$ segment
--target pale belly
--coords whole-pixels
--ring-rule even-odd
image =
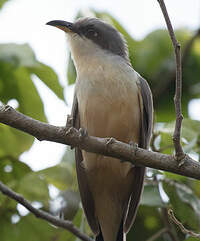
[[[89,135],[100,137],[112,137],[118,140],[128,143],[131,141],[138,143],[139,139],[140,123],[140,111],[138,93],[137,85],[131,85],[129,84],[120,86],[121,82],[113,86],[104,86],[100,83],[97,90],[89,82],[87,89],[79,88],[81,91],[77,92],[81,126],[87,130]],[[129,186],[133,179],[132,173],[129,175],[130,170],[132,169],[132,165],[127,162],[123,163],[113,158],[107,157],[97,154],[90,153],[83,151],[83,165],[86,170],[92,192],[98,196],[105,192],[106,192],[105,197],[112,193],[116,193],[117,191],[125,186]],[[125,196],[121,195],[122,200],[126,200],[132,190],[128,190],[124,192]]]
[[[89,82],[87,88],[82,87],[77,91],[80,119],[80,125],[87,130],[89,135],[100,137],[112,137],[118,140],[128,143],[131,141],[138,143],[139,139],[140,125],[140,109],[137,85],[129,83],[126,85],[123,83],[118,82],[109,86],[109,83],[106,83],[106,87],[103,83],[97,84],[95,87]],[[133,190],[132,189],[134,178],[134,170],[132,165],[127,162],[122,163],[121,161],[113,158],[82,151],[83,157],[83,163],[88,181],[89,186],[93,196],[95,204],[95,212],[101,226],[102,230],[106,230],[108,226],[110,230],[107,230],[108,240],[112,240],[113,231],[119,228],[121,218],[124,214],[128,201]]]
[[[87,88],[83,91],[84,88],[78,88],[82,90],[77,93],[80,117],[80,125],[87,130],[89,135],[105,138],[106,137],[112,137],[118,140],[128,143],[131,141],[138,143],[139,139],[140,125],[140,108],[137,85],[133,83],[128,83],[127,85],[116,82],[114,86],[109,84],[103,85],[101,82],[99,85],[95,84],[99,87],[95,88],[89,82]],[[107,158],[99,155],[83,152],[85,167],[90,170],[94,168],[103,168],[108,166],[116,168],[116,163],[120,170],[122,167],[128,165],[122,165],[122,163],[112,161],[113,165],[107,162],[112,158]],[[94,158],[100,161],[92,161],[93,157]]]

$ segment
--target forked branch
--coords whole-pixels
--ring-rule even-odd
[[[176,89],[174,99],[176,118],[175,129],[173,135],[173,139],[175,150],[175,155],[177,160],[181,160],[183,159],[185,155],[182,148],[181,143],[181,126],[183,117],[182,112],[181,104],[182,86],[182,73],[181,54],[181,50],[180,45],[176,39],[174,31],[168,14],[167,9],[165,5],[164,0],[156,0],[159,2],[162,12],[164,16],[165,20],[174,49],[175,53],[176,67]]]

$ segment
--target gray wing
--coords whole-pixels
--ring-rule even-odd
[[[81,199],[84,211],[87,218],[89,224],[91,228],[96,236],[99,232],[99,227],[98,222],[95,216],[94,205],[94,203],[92,195],[90,191],[88,183],[86,173],[85,175],[85,170],[81,164],[83,160],[82,153],[80,149],[79,148],[75,148],[75,149],[76,169],[78,182]],[[80,127],[80,120],[78,107],[78,103],[77,98],[75,93],[72,109],[72,115],[73,121],[72,119],[73,126],[77,129],[81,128]]]
[[[139,92],[139,99],[141,115],[142,123],[141,122],[140,138],[139,147],[146,149],[149,147],[152,130],[153,120],[153,104],[151,91],[148,84],[145,79],[143,79],[139,74],[138,76],[139,82],[138,86],[140,91]],[[126,208],[128,209],[126,218],[124,226],[124,232],[128,232],[132,225],[135,219],[140,200],[143,189],[144,178],[145,172],[145,167],[134,167],[133,169],[134,175],[134,179],[132,189],[133,191],[130,198],[128,207]]]

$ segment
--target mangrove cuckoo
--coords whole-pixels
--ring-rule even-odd
[[[126,43],[122,35],[112,26],[96,18],[81,18],[73,23],[57,20],[51,21],[46,24],[59,28],[67,33],[69,46],[76,70],[77,74],[73,106],[72,108],[73,126],[78,129],[83,128],[87,131],[89,135],[100,137],[113,137],[120,141],[127,143],[134,142],[140,147],[148,149],[152,130],[152,116],[153,109],[151,92],[147,83],[132,67],[130,62]],[[89,224],[93,232],[96,237],[96,241],[125,241],[125,235],[131,227],[135,218],[142,191],[145,171],[144,167],[135,166],[128,162],[123,162],[117,159],[97,154],[87,152],[76,148],[75,151],[77,175],[81,198],[84,210]]]

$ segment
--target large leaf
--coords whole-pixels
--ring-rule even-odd
[[[18,100],[20,104],[19,107],[19,111],[29,116],[44,122],[46,121],[46,117],[45,117],[43,104],[38,92],[30,77],[30,75],[25,68],[18,68],[15,72],[16,81],[17,81],[18,92],[19,96],[17,100]]]
[[[199,208],[200,203],[199,199],[198,199],[189,187],[183,184],[172,181],[170,182],[164,182],[163,185],[164,190],[167,194],[170,200],[170,204],[172,207],[174,211],[175,215],[180,221],[185,226],[191,228],[189,229],[199,230],[200,224],[200,217],[199,212],[200,208],[197,212],[197,210]]]
[[[198,148],[198,141],[200,134],[200,121],[197,121],[189,119],[184,119],[182,123],[182,128],[181,137],[182,143],[184,150],[187,153],[191,153],[189,152],[196,149],[194,148]],[[172,138],[175,126],[175,122],[170,122],[166,123],[159,123],[155,125],[155,132],[159,133],[161,138],[160,137],[160,141],[159,145],[160,149],[163,153],[170,154],[172,153],[174,148],[173,145]]]
[[[59,82],[58,77],[54,71],[48,66],[42,63],[38,63],[38,65],[34,67],[31,67],[29,68],[30,72],[35,74],[51,89],[60,99],[64,100],[63,89]]]
[[[30,46],[26,44],[21,45],[17,44],[0,44],[0,102],[7,103],[10,99],[15,99],[18,104],[18,110],[26,115],[32,117],[41,121],[46,121],[46,117],[44,111],[43,103],[37,90],[32,80],[32,75],[33,73],[37,75],[59,98],[64,99],[63,94],[63,89],[60,85],[56,73],[49,67],[37,61],[34,53]],[[0,148],[0,155],[11,155],[18,157],[22,153],[30,148],[33,143],[34,138],[33,137],[18,131],[1,125]]]
[[[13,79],[12,72],[14,70],[22,67],[27,70],[28,75],[29,73],[29,78],[32,73],[36,74],[59,98],[64,99],[63,94],[63,88],[59,83],[58,78],[56,74],[49,66],[45,65],[40,62],[38,62],[33,51],[28,44],[18,45],[20,44],[0,44],[0,88],[1,100],[5,101],[5,96],[3,99],[4,94],[2,86],[6,84],[6,87],[9,87],[9,91],[13,91],[9,94],[9,96],[7,92],[7,100],[14,98],[16,98],[15,92],[17,88],[11,88],[12,86],[15,87],[15,80]],[[10,88],[9,85],[7,85],[10,84]],[[2,89],[2,94],[1,92]]]
[[[63,231],[62,229],[58,229],[51,225],[47,222],[46,221],[41,219],[37,219],[33,214],[29,214],[28,216],[22,217],[19,216],[20,220],[16,224],[12,223],[11,224],[11,220],[6,220],[2,218],[1,218],[0,222],[0,226],[1,240],[4,241],[25,241],[28,239],[29,241],[44,240],[54,240],[61,235],[59,234],[63,232],[67,235],[67,231]],[[59,239],[59,241],[64,241],[64,239]]]
[[[26,164],[21,162],[16,158],[12,156],[7,155],[3,157],[0,157],[0,173],[1,181],[6,184],[10,186],[15,186],[15,183],[17,183],[27,174],[31,172],[31,168],[27,165]]]
[[[49,194],[48,187],[48,183],[40,176],[39,176],[37,172],[33,172],[26,175],[21,179],[16,191],[21,194],[27,199],[30,201],[37,201],[42,202],[45,207],[48,207]]]
[[[24,133],[5,125],[0,125],[0,155],[2,156],[9,155],[17,158],[22,153],[30,148],[33,142],[34,138]]]
[[[185,241],[199,241],[200,239],[200,238],[188,237],[190,238],[186,238]]]
[[[19,160],[12,156],[6,155],[5,157],[1,156],[0,159],[0,180],[5,184],[11,188],[16,190],[19,184],[20,184],[20,180],[27,174],[32,172],[30,168],[26,164],[19,161]],[[2,212],[6,212],[9,210],[15,212],[16,212],[16,208],[17,202],[6,196],[1,193],[0,194],[0,210],[2,214]]]
[[[65,190],[68,188],[72,188],[73,189],[77,186],[75,173],[75,169],[69,163],[65,162],[61,162],[61,163],[55,166],[48,168],[45,169],[38,172],[38,175],[45,179],[49,184],[52,184],[59,189],[64,191]]]
[[[8,0],[0,0],[0,8],[4,7],[3,6]]]

